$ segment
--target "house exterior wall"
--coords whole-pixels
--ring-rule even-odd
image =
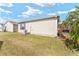
[[[13,32],[13,24],[9,22],[8,21],[5,25],[5,27],[6,31],[11,32]]]
[[[18,24],[14,24],[13,27],[13,31],[16,32],[18,31]]]
[[[0,31],[3,31],[3,28],[1,24],[0,25]]]
[[[23,33],[24,33],[24,29],[19,28],[22,27],[20,25],[22,24],[18,24],[18,32]],[[24,23],[23,22],[23,24],[24,24]]]
[[[3,31],[1,27],[0,30],[1,31]]]
[[[31,28],[30,31],[31,29],[31,34],[36,34],[46,36],[55,36],[53,37],[57,36],[57,20],[47,20],[45,21],[32,22],[31,24]]]
[[[27,25],[25,25],[25,29],[24,30],[22,30],[20,28],[20,24],[18,24],[18,32],[24,33],[24,31],[26,29],[27,31],[28,32],[32,34],[34,34],[46,36],[53,36],[53,37],[57,36],[57,20],[56,19],[54,20],[55,19],[51,20],[47,19],[49,20],[44,20],[32,22],[24,23]]]
[[[28,34],[29,33],[31,32],[31,28],[29,27],[31,27],[31,23],[21,23],[24,24],[25,24],[25,29],[21,29],[21,25],[22,24],[18,24],[18,32],[23,33],[24,35],[26,29]]]
[[[32,23],[25,23],[26,25],[25,29],[27,30],[27,33],[31,33],[31,29]]]

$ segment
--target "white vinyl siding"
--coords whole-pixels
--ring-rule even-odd
[[[57,35],[57,20],[55,19],[50,20],[52,19],[47,19],[49,20],[45,20],[41,21],[43,20],[39,21],[29,22],[24,23],[27,25],[25,25],[25,29],[23,30],[20,29],[20,24],[18,24],[18,32],[24,33],[24,30],[27,30],[28,33],[39,35],[48,36],[56,37]],[[22,22],[21,24],[23,24]]]
[[[0,31],[3,31],[3,27],[1,23],[0,26]]]
[[[5,25],[5,28],[7,32],[13,32],[13,24],[9,22],[8,21]]]
[[[43,21],[33,22],[31,24],[31,34],[34,34],[47,36],[57,36],[57,20],[45,20],[47,21]]]

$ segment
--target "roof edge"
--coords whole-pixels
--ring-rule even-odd
[[[53,19],[51,18],[58,20],[59,20],[59,16],[53,16],[49,17],[38,19],[26,21],[20,22],[18,22],[18,24],[23,23],[33,22],[38,21],[49,19]]]

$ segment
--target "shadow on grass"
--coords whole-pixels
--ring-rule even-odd
[[[0,41],[0,51],[2,46],[3,45],[3,41]]]

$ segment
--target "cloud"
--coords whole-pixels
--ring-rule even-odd
[[[12,7],[14,5],[11,3],[0,3],[0,6]]]
[[[56,13],[61,14],[65,14],[70,12],[75,11],[76,8],[74,8],[69,10],[63,11],[59,11]]]
[[[23,17],[28,17],[32,15],[39,14],[41,14],[43,12],[38,9],[35,9],[29,6],[25,6],[29,9],[26,11],[22,12],[22,14],[20,15],[17,16],[20,17],[22,16]]]
[[[67,14],[69,12],[67,11],[58,11],[54,13],[48,13],[48,16],[54,16],[63,14]]]
[[[62,11],[58,11],[54,13],[48,13],[49,16],[59,15],[64,14],[66,14],[70,12],[75,11],[76,8],[73,8],[73,9]]]
[[[49,16],[54,16],[58,14],[55,13],[48,13]]]
[[[30,16],[26,15],[23,14],[21,15],[16,16],[19,17],[28,18]]]
[[[77,9],[75,8],[71,9],[70,8],[69,12],[75,11]]]
[[[57,4],[55,3],[34,3],[37,5],[41,6],[41,7],[53,5],[53,6]]]
[[[1,8],[0,9],[0,13],[3,12],[8,13],[9,14],[13,12],[6,10],[5,10]]]
[[[0,8],[0,12],[4,12],[4,9]]]
[[[65,14],[69,12],[70,11],[58,11],[57,14]]]
[[[0,23],[5,23],[6,21],[6,20],[0,17]]]
[[[28,15],[40,14],[43,12],[38,9],[34,9],[28,6],[25,6],[29,9],[27,11],[23,12],[23,14]]]

